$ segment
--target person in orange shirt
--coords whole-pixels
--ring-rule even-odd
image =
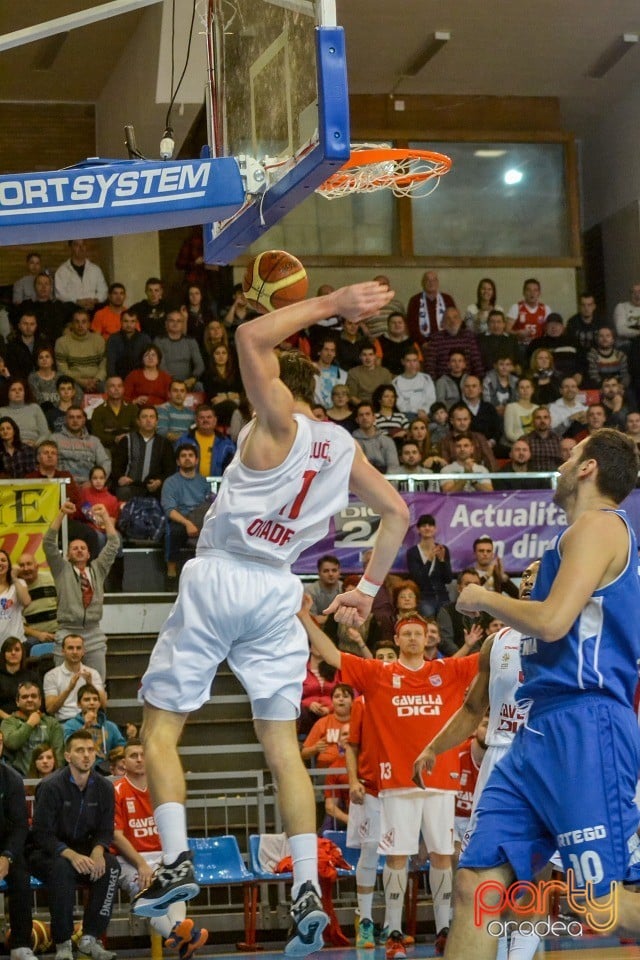
[[[336,764],[340,754],[340,749],[344,750],[349,732],[349,725],[354,696],[352,687],[345,683],[338,683],[334,689],[332,695],[332,712],[316,721],[304,742],[301,752],[302,759],[306,761],[315,758],[315,766],[319,768],[326,768]]]
[[[427,644],[427,626],[421,617],[413,617],[397,622],[394,640],[401,654],[395,663],[386,664],[341,653],[314,623],[308,612],[303,609],[299,616],[315,649],[330,665],[340,669],[344,678],[364,694],[377,746],[377,775],[381,804],[381,838],[378,850],[386,856],[383,880],[390,931],[386,944],[386,960],[402,960],[406,955],[402,926],[402,908],[406,889],[408,857],[418,852],[420,832],[424,837],[430,856],[429,876],[436,928],[436,954],[443,954],[450,921],[455,794],[458,788],[459,762],[457,749],[450,750],[439,758],[439,764],[426,782],[413,780],[414,747],[420,749],[428,730],[439,731],[462,703],[467,689],[478,672],[478,654],[425,661],[424,655]]]
[[[160,861],[162,852],[146,778],[144,748],[140,739],[129,739],[124,748],[124,776],[114,783],[115,801],[114,846],[121,868],[119,884],[131,897],[149,883],[156,867]],[[150,921],[151,927],[164,938],[165,946],[178,950],[180,960],[189,960],[198,948],[207,943],[208,930],[194,926],[194,921],[186,917],[186,902],[169,903],[165,914],[154,916]]]
[[[106,342],[111,334],[119,332],[121,328],[121,316],[125,309],[126,290],[123,284],[114,281],[108,289],[107,303],[96,311],[91,322],[91,331],[100,334]]]

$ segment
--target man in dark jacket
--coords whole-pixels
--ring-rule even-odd
[[[29,873],[26,865],[24,848],[28,830],[27,812],[24,785],[21,776],[5,763],[0,763],[0,881],[6,880],[9,896],[9,918],[11,930],[11,960],[36,960],[31,948],[32,916]],[[0,734],[0,757],[3,749],[3,739]]]
[[[75,888],[78,883],[87,884],[89,892],[83,918],[83,933],[79,945],[80,953],[94,960],[115,960],[116,954],[105,949],[100,942],[110,919],[120,871],[118,861],[109,851],[113,838],[114,816],[114,791],[110,781],[92,771],[95,759],[95,746],[89,730],[78,730],[70,735],[65,744],[65,756],[68,766],[55,772],[43,780],[37,788],[32,832],[33,846],[29,861],[30,872],[47,884],[53,940],[56,946],[56,960],[73,960],[72,940]]]
[[[161,489],[165,479],[175,471],[175,461],[172,443],[157,433],[158,415],[155,406],[145,405],[139,408],[136,424],[137,429],[120,439],[114,448],[112,471],[114,483],[114,491],[119,500],[129,500],[134,497],[149,496],[160,498]]]

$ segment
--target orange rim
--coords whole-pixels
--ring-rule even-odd
[[[356,178],[356,171],[364,167],[380,164],[402,165],[399,168],[381,172],[380,176],[372,178],[369,182],[372,186],[396,185],[402,187],[412,184],[421,184],[435,177],[443,176],[451,170],[452,160],[447,156],[439,153],[408,148],[375,148],[354,149],[348,161],[319,187],[319,191],[345,188]],[[407,170],[405,165],[414,161],[417,166],[415,171]]]

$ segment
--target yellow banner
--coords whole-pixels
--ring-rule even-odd
[[[45,562],[42,541],[43,536],[58,512],[60,504],[60,484],[35,480],[14,481],[10,484],[0,484],[0,548],[8,553],[13,564],[17,564],[23,552],[33,554],[39,564]]]

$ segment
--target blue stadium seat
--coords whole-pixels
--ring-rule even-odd
[[[243,860],[235,837],[228,835],[216,837],[189,838],[189,846],[193,853],[193,860],[196,879],[199,884],[206,886],[226,884],[251,883],[255,880],[254,876],[247,868]]]
[[[33,645],[29,650],[28,656],[33,657],[52,656],[54,652],[54,642],[41,642]]]
[[[249,868],[256,879],[267,882],[272,881],[290,881],[294,878],[291,872],[283,873],[272,873],[262,870],[259,860],[259,855],[260,835],[256,834],[249,835]]]
[[[346,843],[346,831],[328,830],[323,832],[323,837],[329,840],[339,847],[345,860],[355,869],[357,865],[360,853],[359,849],[348,847]],[[384,862],[384,856],[380,855],[378,859],[377,870],[378,874],[382,873]],[[348,871],[342,870],[338,876],[351,875],[352,871]]]

